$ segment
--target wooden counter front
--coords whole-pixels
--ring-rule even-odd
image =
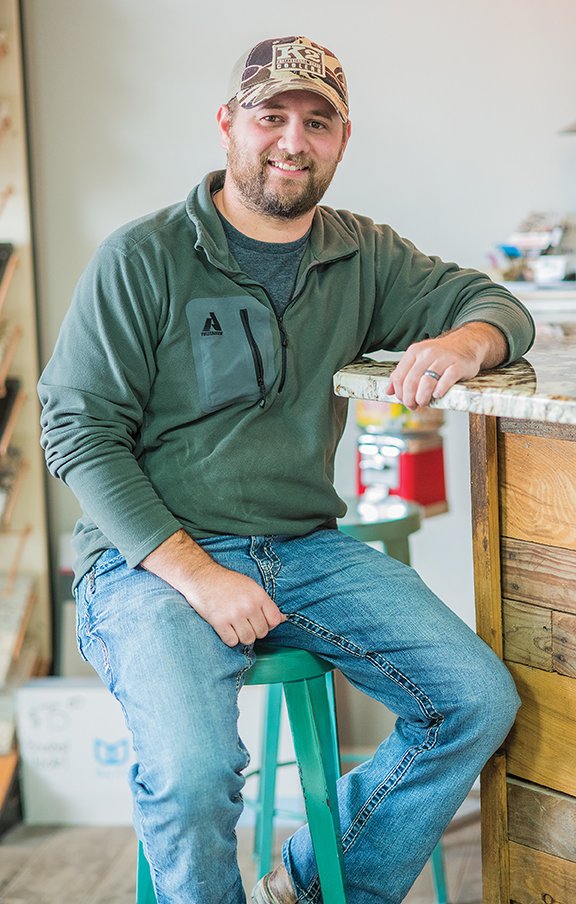
[[[484,904],[569,904],[576,901],[576,480],[576,426],[471,415],[472,499],[477,632],[506,663],[515,680],[523,704],[504,747],[493,756],[481,775]]]

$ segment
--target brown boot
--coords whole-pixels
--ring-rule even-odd
[[[282,863],[272,871],[260,879],[254,888],[251,895],[251,900],[252,904],[297,904],[297,898],[292,883],[286,870]]]

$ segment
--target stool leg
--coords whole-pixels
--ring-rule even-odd
[[[408,537],[398,538],[394,540],[388,540],[384,545],[388,555],[407,565],[410,565],[410,555]]]
[[[138,844],[137,864],[136,904],[157,904],[157,901],[152,882],[149,865],[145,856],[141,840]]]
[[[267,691],[262,735],[258,801],[254,842],[254,856],[256,860],[257,878],[260,878],[271,870],[273,855],[275,793],[282,698],[282,684],[268,685]]]
[[[449,904],[448,894],[446,882],[442,843],[440,840],[432,853],[430,860],[432,868],[436,895],[437,904]]]
[[[333,742],[333,748],[335,756],[335,760],[336,778],[339,778],[341,774],[341,767],[340,748],[338,732],[338,727],[335,694],[334,671],[329,671],[325,676],[329,707]]]
[[[284,689],[305,801],[309,827],[318,870],[323,900],[332,904],[346,904],[345,883],[336,787],[336,757],[333,748],[333,730],[325,678],[321,676],[313,679],[285,683]]]

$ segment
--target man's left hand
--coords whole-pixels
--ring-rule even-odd
[[[390,376],[390,381],[386,390],[387,394],[393,395],[408,408],[412,409],[429,404],[432,399],[441,398],[456,382],[476,376],[480,370],[494,367],[506,360],[508,353],[507,339],[497,327],[483,322],[471,322],[439,337],[414,343],[408,347]]]

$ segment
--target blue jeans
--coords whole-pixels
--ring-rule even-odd
[[[248,538],[224,536],[199,541],[218,563],[258,580],[288,618],[266,638],[270,643],[308,649],[330,660],[359,689],[384,704],[398,716],[393,732],[382,742],[371,760],[339,779],[338,794],[350,904],[400,904],[426,862],[449,820],[462,802],[486,760],[505,739],[520,703],[510,674],[492,651],[425,586],[413,569],[335,530],[319,530],[303,537],[263,536]],[[227,647],[178,592],[142,568],[129,569],[116,549],[103,554],[77,587],[79,649],[122,705],[133,739],[136,761],[130,774],[136,829],[148,857],[159,904],[242,904],[245,900],[237,863],[235,827],[242,809],[243,774],[249,756],[237,732],[238,694],[254,656],[250,646]],[[317,904],[321,899],[308,828],[302,827],[284,845],[283,858],[300,900]]]

